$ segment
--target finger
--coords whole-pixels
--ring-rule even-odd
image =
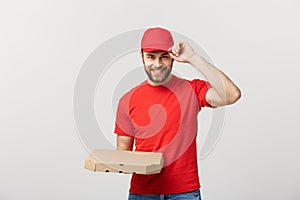
[[[174,47],[176,53],[178,54],[179,53],[179,49],[177,45]]]
[[[178,49],[177,51],[175,44],[171,49],[172,54],[176,56],[180,56],[179,55]]]
[[[179,50],[176,49],[174,53],[174,55],[178,57],[179,55]]]
[[[171,52],[169,52],[170,57],[175,60],[176,60],[176,56]]]
[[[181,42],[178,42],[176,46],[179,51],[181,48]]]
[[[180,48],[179,50],[177,43],[176,45],[174,45],[172,49],[174,54],[177,56],[179,56],[180,52]]]
[[[175,53],[177,52],[173,51],[171,52],[170,52],[173,57],[173,58],[178,56],[179,55]]]
[[[179,42],[177,45],[177,47],[180,54],[183,50],[184,48],[184,42]]]
[[[177,45],[177,46],[179,53],[180,54],[184,48],[184,42],[179,42]]]

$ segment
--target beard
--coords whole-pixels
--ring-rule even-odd
[[[154,65],[150,65],[148,66],[144,66],[145,71],[149,79],[150,80],[155,83],[161,83],[165,81],[169,76],[170,75],[172,70],[172,66],[170,67],[168,67],[164,65],[162,65],[158,67]]]

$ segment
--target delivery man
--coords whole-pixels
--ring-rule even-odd
[[[128,200],[165,199],[201,199],[197,162],[196,138],[197,132],[197,116],[202,107],[209,107],[213,108],[233,104],[240,98],[241,94],[240,89],[220,70],[208,62],[196,52],[193,49],[189,44],[183,41],[175,44],[171,32],[163,28],[157,27],[147,29],[144,33],[141,42],[141,50],[140,54],[148,80],[146,80],[125,94],[119,101],[116,117],[115,133],[117,134],[117,148],[120,150],[127,150],[132,151],[135,143],[135,151],[162,152],[164,157],[165,163],[161,173],[157,174],[147,175],[133,174],[132,177]],[[199,70],[206,80],[195,79],[193,80],[187,80],[176,76],[171,73],[174,61],[187,63]]]

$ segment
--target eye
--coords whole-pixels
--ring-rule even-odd
[[[148,55],[147,58],[151,60],[155,59],[156,58],[152,55]]]
[[[167,55],[162,55],[163,60],[164,59],[168,59],[170,57]]]

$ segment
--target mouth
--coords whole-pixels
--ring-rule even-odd
[[[165,69],[161,68],[162,69],[151,69],[152,74],[156,76],[159,75],[163,74],[163,73]]]

